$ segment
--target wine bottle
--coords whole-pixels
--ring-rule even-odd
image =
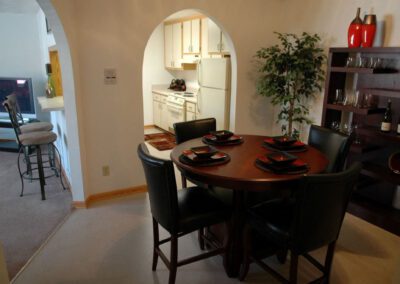
[[[397,135],[400,135],[400,118],[399,118],[397,126],[397,132],[396,130]]]
[[[385,111],[383,120],[381,124],[381,131],[384,132],[390,132],[391,128],[392,118],[391,104],[391,100],[389,98],[387,105],[386,111]]]

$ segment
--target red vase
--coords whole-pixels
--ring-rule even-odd
[[[362,41],[361,43],[362,47],[372,47],[373,44],[376,31],[376,15],[366,15],[363,22],[361,34],[362,34]]]
[[[362,27],[363,23],[359,15],[360,15],[360,8],[357,8],[357,12],[356,16],[353,20],[349,26],[348,31],[348,47],[353,48],[355,48],[360,47],[362,40]]]

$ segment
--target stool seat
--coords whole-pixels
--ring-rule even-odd
[[[22,134],[18,136],[20,142],[23,146],[27,146],[42,145],[51,143],[57,140],[57,135],[53,132],[45,131],[41,131],[39,132],[33,132]]]
[[[21,133],[23,134],[33,132],[47,131],[51,131],[53,129],[53,125],[51,123],[47,122],[34,122],[26,124],[20,126]]]

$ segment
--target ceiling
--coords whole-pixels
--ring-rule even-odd
[[[0,13],[7,13],[28,14],[35,14],[41,9],[36,1],[37,0],[0,0]]]

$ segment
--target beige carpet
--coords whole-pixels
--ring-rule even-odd
[[[75,210],[64,224],[14,282],[15,284],[60,283],[90,284],[113,283],[167,283],[168,271],[160,260],[156,272],[151,271],[152,228],[147,195],[143,193],[131,197],[99,203],[91,209]],[[347,214],[344,223],[335,255],[331,280],[331,284],[355,284],[400,283],[400,238],[351,215]],[[216,283],[220,284],[239,283],[237,279],[228,278],[223,270],[221,256],[212,258],[178,268],[176,283],[188,283],[195,284]],[[179,243],[179,257],[186,257],[199,252],[197,237],[195,233],[181,239]],[[245,283],[278,283],[275,279],[253,264]],[[300,259],[299,283],[306,283],[319,274],[304,259]],[[313,253],[318,257],[322,256],[324,249]],[[282,271],[287,272],[288,264],[280,267]],[[277,267],[279,265],[273,258],[270,262]]]
[[[29,182],[25,181],[25,194],[20,198],[21,184],[17,168],[17,153],[4,152],[0,152],[0,240],[4,247],[5,256],[10,278],[11,280],[16,274],[41,245],[49,236],[57,226],[71,211],[71,204],[72,200],[70,191],[63,190],[58,179],[54,177],[46,180],[47,184],[45,188],[47,200],[43,201],[41,199],[39,181]]]

